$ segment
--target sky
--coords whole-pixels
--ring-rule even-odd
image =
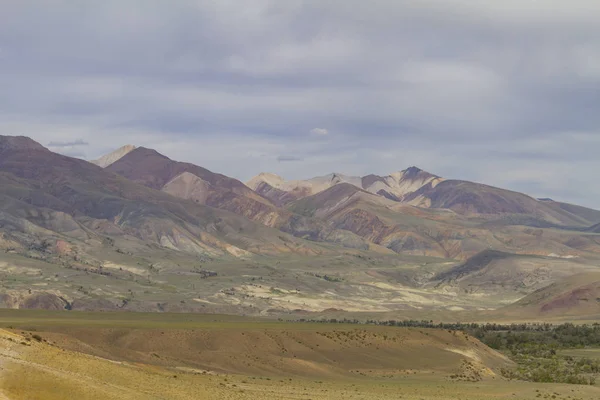
[[[27,135],[54,151],[90,160],[128,143],[152,148],[176,160],[188,161],[244,181],[261,172],[273,172],[292,180],[337,172],[353,175],[388,174],[414,165],[447,178],[470,180],[600,209],[600,68],[600,0],[375,0],[367,1],[347,0],[107,0],[91,2],[49,0],[0,0],[0,135]]]

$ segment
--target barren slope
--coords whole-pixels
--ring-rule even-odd
[[[510,315],[517,315],[524,318],[528,317],[540,319],[561,316],[597,318],[600,313],[600,272],[589,272],[567,277],[532,293],[519,301],[498,311]]]

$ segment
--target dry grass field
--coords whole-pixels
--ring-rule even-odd
[[[600,388],[592,386],[537,384],[506,380],[497,373],[501,367],[511,367],[511,361],[461,332],[443,330],[346,325],[283,323],[238,317],[187,315],[168,315],[145,318],[146,314],[112,313],[47,313],[14,311],[0,311],[0,325],[6,327],[0,331],[0,389],[3,397],[12,400],[28,399],[366,399],[600,399]]]

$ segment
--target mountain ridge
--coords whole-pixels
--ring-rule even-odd
[[[413,166],[386,176],[370,175],[359,177],[335,173],[292,184],[273,174],[263,174],[253,190],[240,181],[193,164],[176,161],[151,149],[126,147],[106,168],[50,151],[29,138],[0,137],[0,272],[7,276],[0,293],[4,306],[17,307],[161,311],[226,312],[267,315],[340,309],[350,312],[394,312],[408,310],[496,309],[580,272],[594,272],[600,257],[599,223],[600,211],[548,200],[537,200],[527,195],[481,184],[442,178]]]
[[[350,177],[337,173],[304,180],[287,181],[275,174],[261,173],[247,182],[248,186],[280,206],[284,206],[305,197],[314,195],[340,183],[349,183],[361,189],[399,203],[404,203],[423,208],[449,209],[460,214],[474,215],[528,214],[548,221],[548,223],[568,226],[589,227],[600,222],[600,211],[572,204],[554,201],[550,199],[537,199],[523,193],[480,183],[443,178],[413,166],[384,177],[372,174],[361,177]],[[341,177],[338,182],[333,177]]]

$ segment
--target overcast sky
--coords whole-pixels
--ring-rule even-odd
[[[265,170],[290,178],[303,178],[335,172],[360,175],[371,173],[386,174],[414,165],[448,178],[465,179],[600,208],[600,0],[369,0],[234,0],[152,0],[54,1],[0,0],[0,134],[29,136],[55,151],[89,160],[127,143],[154,148],[174,159],[192,162],[243,180]]]

